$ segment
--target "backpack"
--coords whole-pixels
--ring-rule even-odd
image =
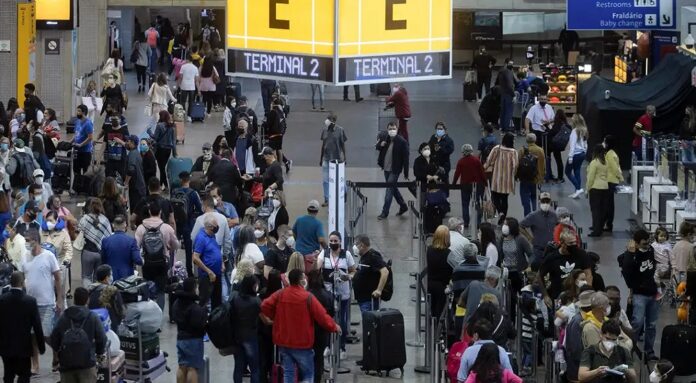
[[[82,322],[79,326],[75,326],[74,322],[70,319],[70,327],[63,333],[61,345],[58,351],[58,356],[60,363],[61,369],[68,370],[81,369],[87,367],[92,359],[94,354],[92,347],[92,343],[84,329],[84,325],[94,314],[90,313]]]
[[[129,62],[136,64],[138,60],[140,56],[139,54],[139,50],[136,48],[134,48],[130,56]]]
[[[23,152],[17,152],[12,155],[18,164],[14,174],[10,176],[11,186],[16,187],[25,188],[34,182],[33,172],[37,169],[31,155]]]
[[[216,48],[219,44],[220,40],[220,36],[218,31],[215,27],[210,27],[209,30],[208,35],[209,33],[208,41],[211,47],[212,48]]]
[[[166,266],[167,262],[166,255],[166,247],[160,229],[163,224],[162,223],[156,227],[151,228],[147,228],[142,240],[143,259],[145,264],[149,266],[164,265]]]
[[[388,259],[386,266],[388,271],[388,275],[387,280],[383,289],[381,296],[381,300],[386,301],[391,300],[394,290],[393,274],[392,267],[392,261]]]
[[[481,163],[485,165],[486,161],[493,149],[498,144],[494,143],[489,143],[487,146],[486,145],[480,155],[480,159]]]
[[[189,217],[193,215],[192,207],[189,202],[190,202],[189,198],[190,192],[183,189],[178,189],[174,191],[170,200],[172,207],[175,219],[178,222],[188,222]]]
[[[457,375],[461,365],[461,360],[464,352],[468,347],[468,343],[463,341],[458,341],[451,346],[447,355],[447,373],[450,379],[450,383],[457,383]]]
[[[529,182],[533,182],[537,175],[538,170],[537,167],[537,157],[530,152],[528,147],[525,147],[517,171],[517,178],[522,181]]]
[[[235,317],[234,299],[236,295],[235,291],[228,302],[224,302],[213,310],[209,316],[206,328],[206,332],[210,340],[223,356],[235,353],[238,347],[233,320]]]
[[[567,124],[564,124],[557,133],[553,137],[551,141],[551,146],[552,150],[561,151],[565,150],[565,149],[568,144],[570,135],[571,135],[571,130]]]

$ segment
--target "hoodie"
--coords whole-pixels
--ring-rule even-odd
[[[206,309],[202,307],[197,303],[198,297],[196,294],[178,290],[174,294],[176,298],[173,308],[172,318],[177,325],[177,340],[198,339],[202,339],[205,334],[205,330],[207,318],[207,314]]]
[[[627,251],[619,257],[623,257],[621,264],[622,273],[626,283],[629,288],[635,294],[653,296],[657,294],[657,285],[655,281],[656,262],[653,248],[649,247],[646,251],[637,250],[636,252],[631,252]]]
[[[60,350],[64,333],[73,325],[79,326],[84,322],[82,328],[86,333],[88,338],[92,344],[93,352],[87,360],[84,360],[84,364],[75,369],[88,369],[96,366],[96,355],[104,355],[106,351],[106,344],[107,340],[102,323],[96,314],[92,313],[86,306],[71,306],[61,315],[50,337],[50,344],[53,350]]]

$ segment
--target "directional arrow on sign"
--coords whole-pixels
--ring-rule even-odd
[[[671,17],[665,14],[663,14],[662,17],[662,24],[665,25],[671,25]]]

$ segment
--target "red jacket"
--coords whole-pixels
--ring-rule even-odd
[[[334,321],[327,313],[319,301],[311,294],[299,286],[290,286],[273,294],[262,302],[261,310],[264,315],[273,320],[272,332],[274,345],[296,349],[312,349],[314,342],[314,322],[329,332],[336,332],[338,327]]]
[[[473,155],[461,157],[457,163],[452,184],[456,184],[461,175],[461,184],[467,184],[484,182],[485,178],[484,170],[479,158]]]
[[[387,104],[393,104],[395,111],[395,116],[400,119],[410,118],[411,116],[410,105],[407,90],[401,86],[397,92],[396,92],[386,100]]]

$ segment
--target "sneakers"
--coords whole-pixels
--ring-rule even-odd
[[[187,116],[186,119],[187,122],[190,123],[192,122],[192,120],[190,116]]]
[[[205,342],[209,342],[210,340],[207,333],[204,336],[203,341]]]
[[[324,358],[325,357],[328,357],[330,354],[330,348],[328,347],[326,347],[323,353]]]
[[[399,212],[395,215],[400,216],[404,214],[409,210],[407,205],[403,205],[402,207],[401,205]]]
[[[293,164],[293,161],[291,160],[287,160],[285,163],[286,174],[290,172]]]
[[[387,217],[387,215],[381,214],[376,218],[381,221],[382,220],[386,219]]]
[[[579,189],[574,193],[568,196],[569,198],[576,199],[580,198],[584,192],[584,189]]]

